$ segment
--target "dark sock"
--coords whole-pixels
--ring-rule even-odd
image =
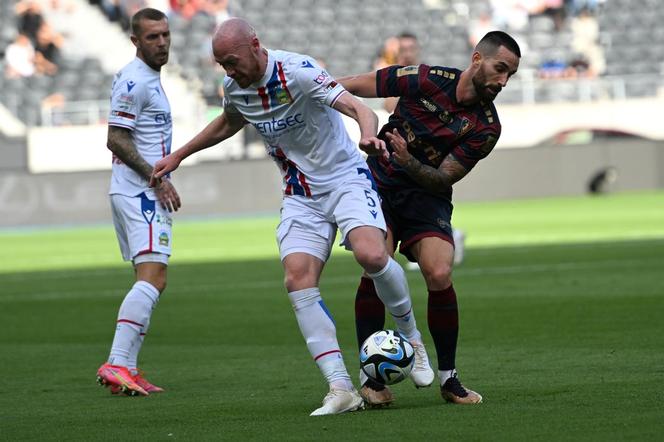
[[[428,302],[428,326],[434,342],[437,354],[438,370],[450,370],[455,368],[455,359],[459,328],[458,323],[458,311],[456,294],[452,285],[445,290],[429,291]]]
[[[355,305],[355,313],[356,331],[359,348],[370,335],[375,332],[383,329],[385,322],[385,309],[382,301],[378,298],[373,281],[371,279],[363,277],[357,290]],[[364,384],[377,391],[384,389],[383,385],[370,379]]]

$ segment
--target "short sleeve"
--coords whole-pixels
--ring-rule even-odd
[[[391,97],[414,96],[419,95],[422,90],[424,82],[429,73],[429,65],[423,65],[401,66],[397,65],[391,66],[378,70],[376,74],[376,89],[378,97]]]
[[[464,166],[467,170],[471,170],[480,160],[486,158],[491,152],[495,146],[501,133],[493,131],[486,131],[474,135],[455,147],[452,153],[455,159]]]
[[[313,100],[326,105],[332,107],[336,101],[346,90],[323,68],[321,68],[313,59],[305,58],[295,68],[295,78],[297,82],[304,94]]]
[[[146,87],[145,83],[137,82],[130,78],[119,78],[113,83],[111,98],[111,107],[108,124],[114,126],[123,127],[132,130],[136,128],[136,121],[144,105]]]

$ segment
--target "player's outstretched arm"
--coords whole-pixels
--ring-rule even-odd
[[[392,132],[387,132],[386,136],[393,149],[392,157],[399,165],[405,169],[409,176],[425,189],[436,194],[443,193],[456,182],[463,178],[469,171],[462,165],[451,155],[447,155],[438,168],[436,168],[426,165],[419,161],[408,152],[406,140],[399,133],[395,128]]]
[[[242,128],[246,122],[239,114],[225,112],[210,123],[192,139],[180,148],[160,160],[156,163],[150,179],[150,187],[155,186],[163,176],[176,169],[185,158],[199,151],[215,145],[232,136]]]
[[[354,95],[366,98],[377,98],[376,81],[376,71],[357,75],[343,77],[337,80],[345,89]]]
[[[359,147],[369,155],[379,155],[388,158],[388,153],[384,141],[376,137],[378,126],[378,118],[372,110],[353,96],[347,93],[343,93],[336,101],[333,105],[334,109],[356,120],[360,128],[361,138],[359,142]]]

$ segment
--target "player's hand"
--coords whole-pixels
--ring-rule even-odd
[[[359,141],[359,145],[360,149],[366,153],[371,156],[381,156],[388,160],[389,156],[389,152],[387,150],[386,145],[384,141],[376,137],[369,137],[367,138],[363,138]]]
[[[176,169],[179,165],[181,160],[180,160],[172,153],[157,161],[154,166],[152,174],[149,181],[149,186],[156,188],[159,184],[162,177],[172,171]]]
[[[400,135],[396,128],[391,131],[393,132],[386,132],[385,134],[393,150],[392,157],[398,164],[402,165],[406,165],[409,161],[412,156],[408,151],[407,146],[406,140]]]
[[[156,195],[162,207],[170,212],[177,211],[181,206],[181,200],[175,188],[168,178],[159,178],[157,183],[154,187]]]

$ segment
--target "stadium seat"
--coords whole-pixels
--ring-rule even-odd
[[[464,68],[468,63],[470,48],[468,41],[468,20],[490,5],[489,0],[468,0],[461,5],[453,0],[403,2],[398,0],[338,0],[333,3],[304,0],[242,0],[239,13],[254,25],[265,46],[307,53],[324,61],[331,73],[338,76],[369,70],[384,39],[404,31],[414,32],[419,38],[422,46],[422,60],[429,63]],[[644,77],[651,90],[642,86],[630,86],[626,88],[628,94],[656,94],[656,84],[650,78],[659,79],[663,69],[664,49],[664,0],[612,0],[603,3],[596,13],[601,33],[600,42],[605,54],[607,75]],[[172,69],[190,81],[195,90],[200,85],[206,99],[215,101],[217,72],[209,54],[210,36],[216,24],[215,18],[205,13],[197,13],[189,20],[178,14],[169,14],[172,47],[171,56]],[[54,92],[62,92],[69,99],[98,97],[106,101],[112,77],[103,71],[100,58],[84,59],[75,57],[63,60],[61,71],[52,80],[47,77],[30,79],[28,87],[45,96]],[[544,14],[531,17],[523,35],[513,33],[523,44],[524,55],[520,69],[536,69],[542,61],[555,56],[568,61],[572,55],[571,45],[573,36],[566,26],[556,32],[553,20]],[[16,35],[14,1],[0,2],[0,57]],[[22,99],[24,85],[2,79],[0,99],[7,102],[15,109],[35,101]],[[553,83],[538,85],[536,97],[542,100],[558,100],[575,96],[568,87]],[[518,82],[501,93],[500,101],[517,103],[524,95]],[[34,113],[24,112],[33,122]]]

